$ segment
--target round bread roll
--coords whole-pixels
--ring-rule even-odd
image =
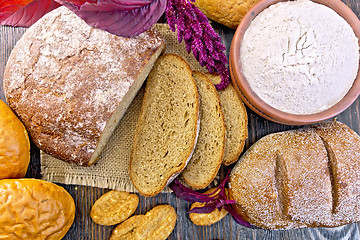
[[[41,180],[24,178],[25,179],[6,179],[0,180],[0,239],[6,239],[10,240],[14,239],[25,240],[59,240],[63,238],[70,228],[73,223],[75,215],[75,204],[71,195],[63,188],[55,184]]]
[[[21,178],[25,176],[30,160],[30,144],[27,132],[24,126],[21,122],[12,111],[4,102],[0,100],[0,179],[11,178]]]
[[[360,222],[360,137],[343,123],[332,121],[316,125],[309,128],[271,134],[264,137],[255,143],[241,158],[232,171],[229,181],[229,197],[237,202],[235,209],[246,221],[261,228],[272,229],[285,229],[311,227],[335,227],[354,222]]]
[[[195,4],[208,18],[220,23],[230,28],[236,29],[240,22],[244,16],[259,0],[229,0],[225,1],[219,0],[196,0]]]

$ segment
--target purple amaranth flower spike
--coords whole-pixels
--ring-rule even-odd
[[[203,68],[205,66],[210,73],[216,72],[220,74],[222,82],[214,86],[218,89],[221,90],[225,89],[230,82],[227,56],[223,53],[226,48],[222,43],[220,37],[210,25],[206,16],[196,7],[190,1],[194,2],[194,0],[168,0],[165,13],[171,30],[175,32],[177,29],[178,37],[179,42],[185,41],[186,49],[189,54],[192,50],[194,56]]]

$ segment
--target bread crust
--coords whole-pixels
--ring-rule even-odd
[[[236,29],[240,22],[244,16],[259,0],[229,0],[225,1],[217,0],[195,0],[195,4],[198,8],[202,10],[207,17],[228,27],[234,29]]]
[[[160,181],[159,187],[155,188],[150,191],[143,190],[134,175],[134,171],[133,162],[140,159],[135,160],[135,153],[137,150],[136,146],[139,139],[140,130],[144,121],[145,115],[145,103],[149,101],[149,90],[148,83],[145,91],[143,103],[140,114],[135,133],[134,142],[130,157],[129,170],[129,175],[132,182],[141,195],[148,197],[154,196],[161,192],[171,181],[177,177],[186,166],[192,155],[195,147],[199,131],[199,124],[200,126],[199,117],[200,112],[199,95],[196,86],[195,80],[191,77],[190,81],[192,82],[193,92],[195,93],[196,111],[197,118],[195,124],[196,128],[192,135],[189,146],[193,146],[178,166],[172,169],[170,173],[165,174],[169,176],[162,181]],[[192,73],[190,66],[183,58],[175,54],[165,54],[159,58],[158,61],[162,61],[162,59],[167,58],[171,58],[176,59],[181,62],[186,66],[184,70]]]
[[[136,210],[138,206],[139,200],[137,194],[131,194],[127,192],[113,190],[106,193],[96,200],[92,207],[91,206],[90,216],[93,221],[98,224],[108,226],[118,224],[129,218]]]
[[[226,130],[224,117],[218,94],[216,89],[209,79],[206,76],[206,75],[198,71],[194,71],[193,74],[194,78],[202,79],[200,80],[195,80],[196,82],[201,81],[208,87],[207,90],[208,92],[214,99],[215,104],[218,109],[220,124],[221,133],[214,133],[220,135],[221,141],[219,144],[220,148],[214,150],[218,156],[216,157],[212,156],[199,156],[198,162],[193,165],[191,163],[195,156],[193,155],[189,163],[185,169],[182,173],[182,176],[187,184],[191,187],[198,189],[202,189],[207,187],[213,180],[216,176],[220,168],[222,163],[225,150],[225,134]],[[206,151],[205,145],[201,146],[199,150],[199,140],[195,148],[195,153],[198,149],[199,155],[203,154],[200,151]],[[200,113],[201,119],[204,111],[210,111],[210,109],[202,109],[202,105],[204,101],[200,101]],[[201,126],[204,126],[204,121],[200,121],[200,131],[199,136],[205,138],[208,136],[201,134],[202,129]],[[205,163],[208,158],[213,160],[212,165]],[[201,166],[202,172],[196,172],[196,166]],[[202,98],[200,89],[199,95],[201,100]],[[209,165],[214,168],[209,170]],[[206,178],[202,181],[198,178]],[[206,158],[207,159],[201,159],[202,158]],[[200,88],[198,85],[198,89]],[[213,147],[216,148],[216,146]]]
[[[0,100],[0,179],[16,178],[20,178],[25,177],[28,167],[30,160],[30,143],[27,132],[24,126],[21,122],[12,111],[4,102]]]
[[[360,194],[359,188],[360,176],[359,172],[360,164],[360,137],[344,124],[334,121],[312,126],[308,128],[283,132],[267,135],[258,141],[246,151],[232,171],[229,182],[229,197],[237,201],[236,210],[248,222],[259,227],[270,229],[285,229],[309,227],[335,227],[360,220],[360,208],[359,204]]]
[[[85,166],[95,163],[97,156],[93,157],[94,154],[99,155],[104,144],[111,133],[108,127],[114,128],[144,80],[154,61],[164,47],[164,42],[158,33],[154,30],[150,30],[134,38],[123,38],[89,26],[81,19],[65,7],[61,7],[49,13],[31,27],[27,31],[18,42],[12,52],[7,63],[4,76],[4,90],[8,103],[25,125],[33,142],[42,150],[59,159]]]
[[[209,213],[189,213],[189,217],[192,222],[196,225],[201,226],[208,226],[213,224],[219,221],[225,217],[228,213],[225,209],[224,207],[220,210],[216,208],[215,210]],[[190,210],[195,209],[193,208],[203,207],[207,204],[205,203],[197,202],[193,202],[190,208]],[[212,188],[203,193],[205,194],[216,193],[209,196],[213,197],[220,192],[220,188],[216,191],[216,188]],[[227,189],[224,190],[227,192]]]
[[[347,224],[352,222],[356,222],[360,220],[360,176],[359,172],[360,166],[360,138],[357,133],[341,122],[335,121],[330,121],[319,124],[313,126],[316,132],[322,139],[328,152],[330,173],[333,189],[332,193],[333,201],[332,211],[335,224],[334,226],[341,224]]]
[[[165,204],[163,205],[159,205],[153,208],[144,215],[135,215],[120,224],[113,230],[110,240],[138,240],[142,239],[151,240],[165,240],[170,235],[174,228],[176,223],[177,215],[174,208],[169,205]]]
[[[248,131],[247,127],[248,123],[248,118],[246,108],[244,104],[239,97],[237,93],[231,83],[230,83],[225,90],[218,90],[221,105],[223,110],[226,129],[225,152],[223,160],[224,165],[228,166],[238,161],[239,157],[242,152],[244,148],[245,142],[248,136]],[[217,74],[206,73],[206,75],[214,85],[220,83],[221,79],[219,75]],[[234,129],[236,128],[231,125],[237,125],[238,130]],[[234,117],[230,114],[235,114],[238,115]]]
[[[41,180],[35,179],[4,179],[0,181],[0,239],[32,239],[37,240],[44,239],[55,240],[62,239],[70,228],[74,220],[75,214],[75,204],[71,195],[63,188],[55,184]]]

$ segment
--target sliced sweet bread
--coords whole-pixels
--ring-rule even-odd
[[[153,196],[157,194],[185,168],[194,150],[199,129],[199,97],[196,85],[190,67],[186,61],[179,56],[172,54],[166,54],[158,59],[147,80],[146,88],[141,113],[139,118],[135,135],[134,143],[130,159],[129,175],[134,185],[143,196]]]
[[[218,91],[222,108],[224,115],[226,130],[225,152],[223,160],[223,164],[227,166],[237,161],[244,147],[245,141],[248,135],[247,125],[248,121],[246,109],[242,101],[238,96],[234,88],[231,84],[224,90]],[[219,75],[207,73],[206,75],[214,85],[220,83],[221,79]]]
[[[217,90],[207,77],[203,73],[195,71],[193,75],[198,88],[200,99],[200,128],[199,137],[195,148],[194,153],[187,166],[182,173],[182,176],[187,184],[193,188],[200,189],[207,187],[213,180],[217,174],[222,162],[225,149],[225,127],[224,118]]]

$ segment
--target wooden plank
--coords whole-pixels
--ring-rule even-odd
[[[3,86],[2,81],[6,62],[9,56],[11,51],[20,37],[21,37],[26,30],[26,28],[16,28],[5,26],[0,26],[0,99],[4,101],[5,101],[5,97],[3,91]]]

